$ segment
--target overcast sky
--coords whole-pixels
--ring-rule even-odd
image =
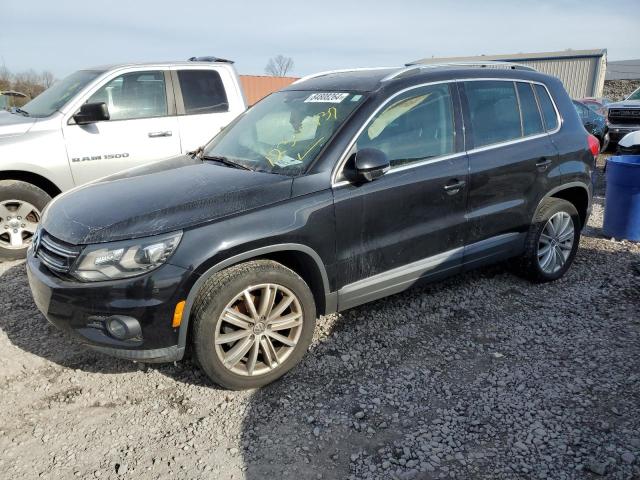
[[[27,0],[2,0],[0,36],[0,59],[12,72],[27,69],[48,70],[61,77],[77,69],[95,65],[133,61],[184,59],[196,55],[214,55],[235,60],[241,74],[262,74],[269,57],[279,54],[293,57],[295,64],[292,74],[301,75],[332,68],[397,65],[424,57],[457,56],[578,49],[607,48],[609,60],[640,59],[640,2],[636,0],[542,0],[422,1],[418,0],[370,1],[327,0],[320,2],[297,0],[232,1],[188,0],[168,2],[160,0]]]

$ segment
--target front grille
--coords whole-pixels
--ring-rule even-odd
[[[69,244],[55,238],[42,230],[39,237],[36,242],[35,256],[39,258],[45,266],[55,273],[68,273],[81,252],[81,247]]]
[[[611,123],[631,123],[640,124],[640,108],[636,109],[628,108],[613,108],[609,110],[608,115]]]

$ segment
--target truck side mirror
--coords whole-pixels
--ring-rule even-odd
[[[373,148],[364,148],[353,154],[347,163],[344,173],[346,178],[350,181],[356,183],[361,183],[370,182],[384,175],[390,168],[390,163],[386,154],[380,150]]]
[[[100,121],[109,120],[110,116],[107,106],[105,102],[98,102],[96,103],[86,103],[81,106],[79,112],[72,116],[77,125],[84,125]]]

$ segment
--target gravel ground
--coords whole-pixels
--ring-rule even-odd
[[[227,392],[214,387],[191,363],[146,367],[87,352],[50,327],[33,306],[22,264],[4,265],[0,295],[0,385],[4,405],[0,417],[0,469],[7,478],[107,478],[334,479],[427,479],[444,478],[525,479],[640,478],[640,244],[600,238],[603,199],[599,197],[572,270],[559,282],[535,286],[510,274],[507,265],[487,268],[319,320],[314,343],[301,365],[283,380],[256,392]]]

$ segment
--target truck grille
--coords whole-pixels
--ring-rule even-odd
[[[640,108],[636,109],[624,108],[613,108],[609,110],[608,114],[610,122],[615,124],[624,123],[640,124]]]
[[[44,231],[41,231],[39,237],[35,242],[35,256],[39,258],[45,266],[55,273],[68,273],[81,252],[81,247],[69,244],[55,238]]]

